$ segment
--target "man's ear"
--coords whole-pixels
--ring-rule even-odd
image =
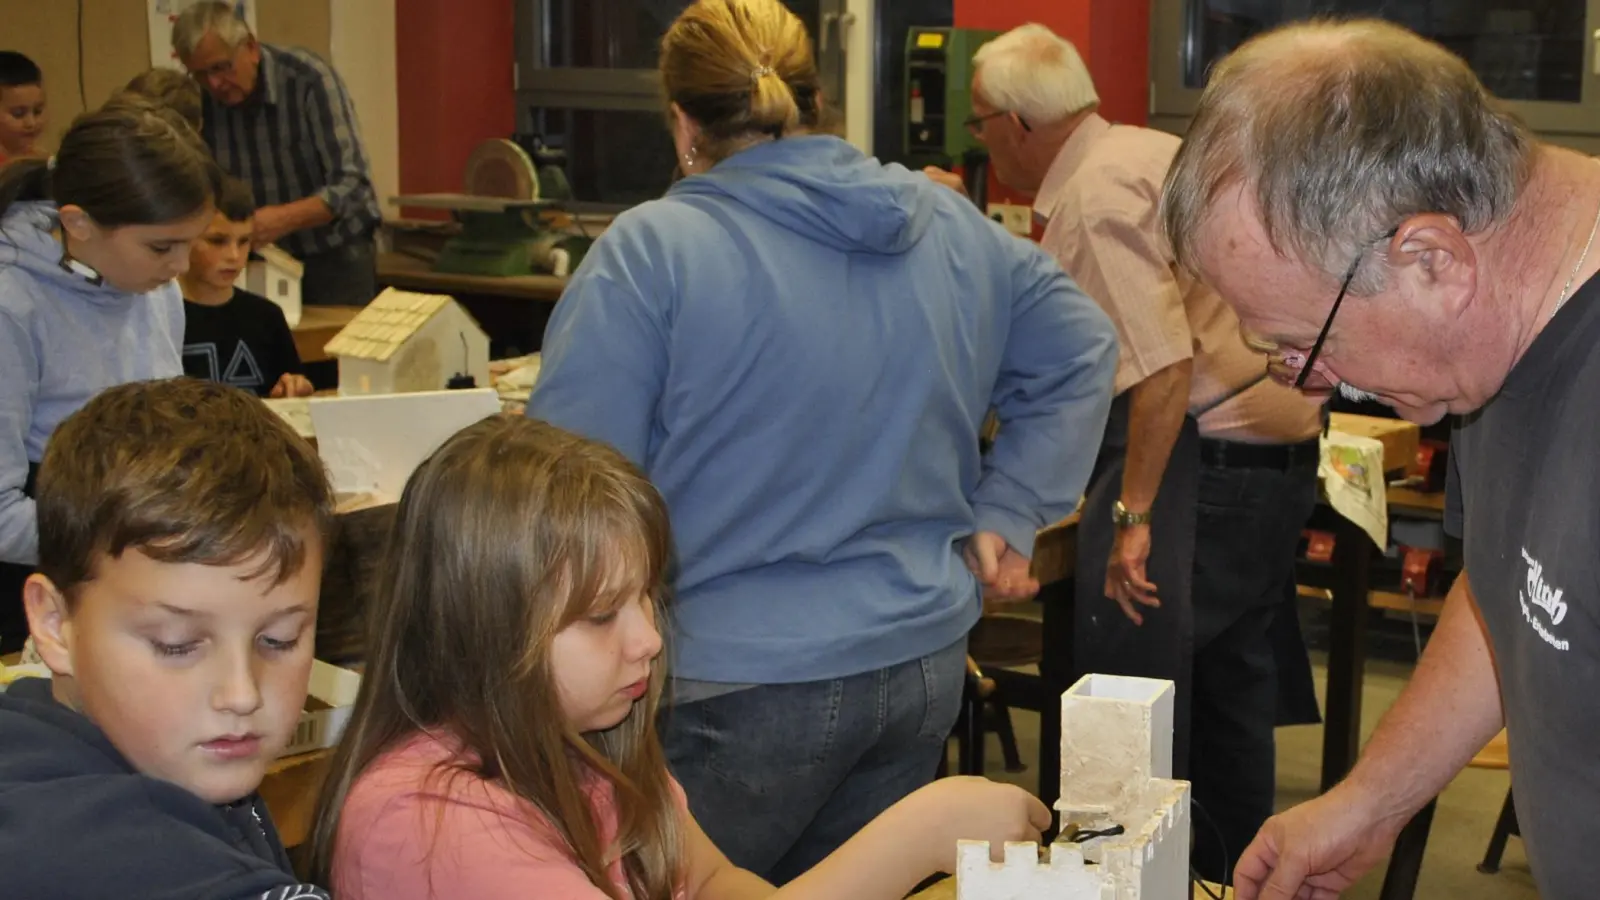
[[[1445,304],[1463,308],[1476,292],[1477,261],[1475,249],[1454,217],[1436,213],[1409,216],[1397,229],[1387,248],[1389,267],[1403,278],[1411,281],[1413,291],[1430,296],[1431,305]]]
[[[23,601],[35,650],[55,676],[73,676],[71,651],[72,627],[66,596],[48,578],[40,574],[32,574],[26,582],[23,591]]]

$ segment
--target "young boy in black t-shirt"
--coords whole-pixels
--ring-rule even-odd
[[[255,204],[248,185],[231,177],[225,181],[217,199],[218,210],[206,232],[192,245],[189,270],[180,277],[186,317],[183,358],[186,375],[221,382],[272,398],[308,396],[314,391],[303,371],[289,326],[280,307],[265,298],[233,286],[248,261]]]

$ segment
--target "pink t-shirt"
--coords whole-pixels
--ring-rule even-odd
[[[457,758],[456,744],[421,732],[380,757],[357,779],[342,808],[332,872],[334,895],[344,900],[504,900],[552,897],[574,900],[605,900],[607,895],[593,885],[567,852],[541,812],[492,782],[438,766]],[[612,786],[596,778],[584,788],[594,806],[604,847],[616,839],[618,819]],[[607,869],[612,881],[627,895],[626,879],[620,859]],[[676,805],[687,816],[687,799],[675,779],[671,783]]]

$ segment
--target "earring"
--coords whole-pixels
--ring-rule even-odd
[[[697,155],[697,148],[691,144],[690,151],[683,156],[684,170],[687,174],[693,169],[696,163]]]

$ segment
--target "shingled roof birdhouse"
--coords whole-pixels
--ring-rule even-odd
[[[459,387],[489,387],[489,341],[487,335],[467,311],[450,296],[412,293],[390,288],[378,296],[324,347],[327,353],[338,360],[340,396],[353,396],[438,390]]]

